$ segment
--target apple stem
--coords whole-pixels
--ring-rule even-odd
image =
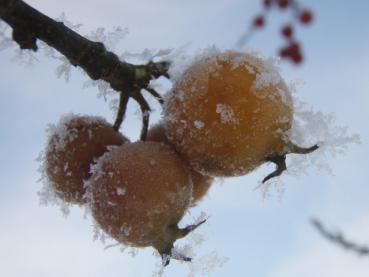
[[[275,171],[274,171],[268,175],[263,179],[262,183],[264,183],[272,178],[279,176],[286,170],[287,170],[286,161],[286,155],[289,154],[307,154],[312,152],[318,149],[320,147],[316,144],[307,148],[299,146],[288,140],[288,141],[285,142],[285,149],[284,153],[271,155],[266,158],[265,161],[272,162],[276,165],[276,167]]]

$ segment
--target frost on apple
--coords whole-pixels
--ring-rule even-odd
[[[42,183],[42,188],[38,193],[41,205],[55,205],[59,206],[64,215],[68,215],[70,205],[58,197],[55,191],[54,186],[52,182],[48,177],[47,172],[47,165],[46,154],[47,150],[40,152],[38,159],[36,160],[40,163],[39,170],[41,177],[38,181]],[[47,146],[45,149],[49,148],[48,144],[51,138],[52,137],[56,136],[60,139],[54,141],[53,145],[50,145],[51,148],[58,150],[62,149],[68,141],[73,141],[75,138],[72,131],[71,133],[67,131],[66,123],[76,117],[76,114],[69,113],[62,116],[58,124],[49,124],[46,129],[47,137]],[[56,166],[54,170],[56,172],[61,170],[68,174],[68,163],[65,163],[62,168]]]
[[[91,163],[98,157],[107,150],[110,145],[120,145],[127,141],[124,137],[114,131],[111,125],[102,118],[94,116],[83,116],[70,113],[62,116],[58,124],[50,124],[47,129],[48,136],[46,146],[44,151],[40,156],[40,161],[41,165],[40,169],[44,186],[40,195],[43,203],[47,203],[52,202],[58,204],[62,203],[57,198],[67,203],[76,204],[80,205],[84,203],[85,186],[84,182],[89,176],[89,171]]]
[[[336,121],[334,113],[326,114],[316,110],[309,104],[299,99],[295,92],[293,96],[294,116],[292,127],[288,132],[288,136],[293,142],[303,146],[318,144],[319,149],[308,155],[289,155],[287,162],[287,171],[283,174],[298,177],[307,174],[312,168],[332,174],[335,174],[330,165],[330,161],[334,158],[345,153],[351,145],[360,144],[360,137],[357,133],[352,133],[347,126],[340,126]],[[282,175],[271,180],[263,184],[261,182],[257,187],[262,193],[263,198],[270,197],[272,188],[281,197],[285,190],[285,186]],[[290,87],[291,91],[295,91],[295,85],[291,83]]]
[[[205,123],[203,121],[199,120],[195,120],[194,122],[194,126],[199,129],[202,129],[205,125]]]
[[[173,55],[169,56],[169,60],[172,62],[169,71],[170,79],[174,82],[179,81],[188,68],[197,62],[205,58],[213,58],[221,52],[216,46],[206,48],[206,49],[197,51],[191,55],[186,53],[188,46],[186,45],[178,50],[174,51]]]
[[[219,114],[221,123],[226,124],[237,124],[239,123],[237,117],[236,119],[235,114],[231,106],[224,104],[217,104],[216,107],[216,113]]]
[[[236,176],[243,175],[255,169],[271,155],[283,152],[284,142],[280,134],[289,129],[292,121],[292,110],[289,92],[278,71],[273,59],[263,59],[260,55],[244,52],[222,51],[214,47],[205,50],[193,59],[188,65],[174,66],[178,80],[174,80],[174,84],[165,100],[164,111],[165,126],[169,141],[175,146],[177,151],[183,155],[194,169],[205,175],[213,176]],[[202,129],[193,123],[200,119],[204,124]]]
[[[228,103],[215,103],[215,113],[219,115],[219,121],[223,124],[236,124],[241,121],[240,114],[247,109],[251,110],[248,117],[252,117],[253,130],[243,129],[243,138],[256,136],[255,129],[260,130],[257,136],[259,141],[272,134],[261,130],[268,128],[269,121],[264,121],[262,125],[257,121],[265,117],[271,117],[274,125],[279,125],[273,131],[274,137],[282,137],[282,148],[279,153],[295,153],[289,145],[294,144],[306,149],[313,148],[318,145],[319,149],[307,155],[288,155],[287,162],[287,174],[296,175],[304,174],[310,168],[315,166],[320,169],[329,169],[328,159],[342,153],[350,144],[359,142],[358,136],[350,134],[347,128],[336,125],[333,115],[327,115],[315,111],[292,94],[293,87],[288,87],[281,78],[278,58],[266,58],[254,51],[239,53],[230,51],[225,52],[213,47],[204,50],[187,59],[183,58],[174,60],[170,73],[175,85],[167,97],[164,108],[167,132],[170,142],[174,144],[179,152],[186,156],[192,166],[203,173],[211,175],[216,173],[207,170],[199,163],[208,153],[203,151],[206,147],[201,148],[197,146],[203,142],[208,146],[219,147],[214,143],[209,142],[220,132],[210,129],[216,124],[215,120],[203,120],[214,111],[211,103],[215,100],[209,98],[223,93],[228,87],[223,88],[212,95],[208,92],[216,86],[210,86],[210,78],[218,78],[224,65],[229,66],[230,70],[224,67],[224,71],[231,72],[244,66],[244,72],[249,72],[252,84],[250,89],[260,100],[277,104],[258,108],[248,104],[248,99],[241,94],[236,96],[243,102],[237,110]],[[283,193],[284,187],[279,178],[275,178],[264,185],[258,186],[266,197],[270,192],[269,188],[275,187],[279,195]],[[241,155],[245,158],[258,141],[250,141],[237,147],[239,153],[244,145],[246,149]],[[285,110],[273,115],[269,114],[271,107],[276,109],[285,105]],[[211,157],[206,161],[206,165],[211,164],[215,158]],[[202,115],[203,109],[211,107],[210,111]],[[227,131],[227,138],[221,141],[220,146],[231,136]],[[201,69],[200,61],[208,66]],[[235,148],[233,143],[227,141],[229,146]],[[225,131],[226,126],[222,126],[222,130]],[[241,125],[236,127],[241,131]],[[200,125],[199,120],[205,124]],[[236,173],[238,167],[234,167]],[[229,157],[225,156],[222,161]],[[260,160],[259,156],[256,160]]]
[[[125,195],[126,191],[126,189],[122,187],[117,187],[116,194],[117,192],[117,195],[121,196]]]
[[[256,78],[254,83],[254,87],[256,90],[261,88],[274,86],[283,81],[280,75],[279,60],[275,58],[268,58],[266,59],[260,55],[259,55],[255,57],[257,58],[252,59],[254,68],[256,68],[258,73],[256,74]],[[261,59],[263,62],[259,63]]]
[[[59,207],[63,215],[66,216],[69,214],[71,204],[69,204],[59,198],[56,194],[54,189],[47,176],[46,171],[45,152],[41,152],[36,160],[39,164],[39,168],[38,170],[40,174],[40,179],[38,180],[42,185],[42,186],[39,192],[38,190],[39,201],[40,205],[48,206],[49,205],[54,205]]]
[[[329,160],[336,157],[337,155],[344,154],[350,145],[360,143],[360,136],[350,132],[347,126],[340,126],[336,121],[334,114],[325,114],[316,110],[305,102],[303,102],[296,98],[294,101],[295,116],[293,124],[289,134],[292,140],[302,145],[307,145],[314,140],[319,144],[319,150],[309,155],[299,156],[290,156],[290,163],[289,174],[296,175],[307,174],[306,169],[313,166],[320,170],[325,170],[326,172],[333,173],[333,172],[329,165]]]

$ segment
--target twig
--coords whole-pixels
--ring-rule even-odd
[[[149,120],[150,112],[151,110],[149,105],[141,93],[136,93],[132,96],[139,105],[141,110],[142,118],[142,126],[140,139],[142,140],[146,140],[147,132],[148,132]]]
[[[155,90],[149,87],[144,90],[148,91],[162,106],[164,104],[164,100],[162,96]]]
[[[345,249],[348,250],[355,252],[360,255],[369,255],[369,247],[357,244],[348,240],[340,233],[339,232],[335,233],[328,231],[318,219],[312,219],[311,221],[312,225],[316,228],[323,237],[338,245],[339,245]]]
[[[124,119],[124,118],[126,111],[127,105],[129,100],[129,96],[127,94],[121,93],[120,94],[119,107],[117,113],[116,119],[113,125],[113,129],[116,131],[119,131],[121,125]]]

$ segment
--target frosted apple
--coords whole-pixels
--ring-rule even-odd
[[[167,98],[164,112],[166,133],[169,141],[176,149],[191,165],[195,169],[204,174],[215,176],[234,176],[246,174],[260,165],[271,155],[278,155],[284,152],[286,133],[291,127],[293,118],[293,111],[291,93],[273,64],[254,55],[228,51],[201,58],[189,67],[174,85]]]
[[[193,189],[191,201],[191,206],[195,206],[207,193],[213,181],[213,178],[209,176],[201,174],[202,173],[197,172],[190,168],[191,175],[192,179]],[[148,130],[147,139],[148,141],[152,141],[161,142],[170,145],[165,132],[163,124],[160,123],[153,126]]]
[[[68,203],[81,204],[85,202],[84,195],[86,190],[84,186],[84,181],[90,177],[90,165],[106,151],[109,145],[121,145],[129,140],[117,132],[113,130],[112,126],[101,117],[69,115],[63,117],[57,125],[50,128],[51,133],[49,137],[45,153],[45,169],[48,181],[57,196]]]
[[[136,247],[143,247],[152,246],[163,256],[170,256],[174,241],[185,236],[199,225],[191,225],[185,228],[179,228],[178,223],[184,215],[189,205],[192,194],[192,186],[191,177],[187,167],[173,149],[162,143],[146,141],[140,141],[135,143],[126,144],[112,149],[101,158],[93,169],[94,173],[88,181],[88,193],[92,214],[97,224],[108,234],[123,244]]]

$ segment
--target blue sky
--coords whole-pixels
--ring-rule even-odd
[[[346,154],[327,158],[334,175],[311,168],[299,178],[286,175],[281,178],[286,188],[281,200],[275,190],[270,198],[263,200],[260,191],[253,189],[271,167],[265,166],[246,176],[219,181],[214,184],[205,200],[184,219],[189,222],[203,211],[210,215],[209,221],[196,232],[205,237],[205,241],[194,249],[197,257],[208,256],[214,251],[229,260],[221,268],[217,268],[208,276],[246,276],[275,277],[306,276],[365,277],[369,275],[368,259],[344,251],[321,238],[308,222],[312,215],[321,218],[333,230],[342,229],[347,236],[360,243],[369,244],[369,204],[368,199],[369,133],[367,123],[369,116],[369,22],[367,15],[369,2],[360,0],[352,1],[315,1],[300,1],[314,11],[316,19],[311,27],[297,29],[306,54],[306,62],[299,68],[282,61],[282,75],[287,81],[299,80],[304,83],[298,87],[296,94],[317,110],[336,115],[337,125],[347,126],[351,132],[360,134],[362,144],[350,146]],[[149,249],[142,250],[134,258],[116,248],[105,250],[102,243],[94,241],[90,218],[84,218],[84,211],[74,207],[66,219],[56,206],[40,207],[37,193],[41,187],[36,159],[46,142],[45,129],[48,123],[55,123],[62,114],[69,112],[100,115],[112,121],[113,115],[106,102],[96,97],[96,88],[82,88],[86,77],[74,69],[69,83],[57,78],[55,72],[59,62],[37,53],[38,62],[29,68],[12,61],[16,48],[11,48],[0,52],[0,114],[0,152],[1,156],[0,209],[0,258],[3,276],[148,276],[157,269],[158,260]],[[259,1],[213,0],[190,1],[148,0],[129,1],[115,0],[80,2],[68,0],[60,2],[26,1],[52,17],[59,17],[63,11],[71,22],[83,24],[82,33],[88,33],[98,27],[128,27],[129,33],[119,46],[118,51],[140,52],[145,48],[177,48],[191,42],[189,52],[212,45],[222,48],[232,48],[250,20],[260,9]],[[273,13],[265,31],[255,34],[247,45],[259,49],[265,56],[274,55],[282,41],[277,34],[278,27],[287,19],[286,15]],[[133,106],[124,129],[133,139],[137,134],[139,121]],[[163,276],[189,276],[188,265],[173,262]]]

